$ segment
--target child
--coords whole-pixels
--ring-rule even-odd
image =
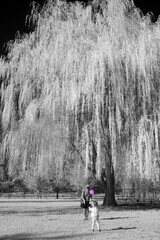
[[[89,207],[90,212],[91,210],[92,225],[92,230],[94,233],[94,226],[96,222],[97,226],[97,227],[99,231],[101,231],[99,223],[99,215],[98,202],[94,200],[93,200],[91,204],[93,206]]]

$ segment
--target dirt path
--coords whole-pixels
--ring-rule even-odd
[[[145,210],[141,209],[127,210],[123,208],[105,209],[100,209],[100,221],[102,232],[99,233],[96,228],[94,233],[91,232],[91,220],[83,221],[82,210],[80,209],[78,200],[50,200],[44,199],[40,200],[26,199],[28,200],[10,199],[0,199],[0,240],[22,240],[35,239],[40,240],[63,239],[82,239],[84,240],[93,239],[102,240],[100,239],[115,240],[136,240],[134,239],[156,240],[160,240],[160,209],[155,209]]]

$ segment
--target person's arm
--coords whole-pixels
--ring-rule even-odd
[[[90,204],[92,201],[92,195],[90,195],[89,200]]]
[[[92,207],[93,206],[89,207],[89,210],[92,211]]]
[[[82,194],[81,198],[85,203],[85,192],[86,191],[82,190]]]

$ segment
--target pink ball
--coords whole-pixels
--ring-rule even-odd
[[[90,190],[90,193],[91,195],[94,194],[94,190]]]

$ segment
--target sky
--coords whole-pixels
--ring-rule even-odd
[[[5,0],[1,3],[0,12],[0,56],[5,54],[4,45],[6,43],[11,40],[14,40],[17,32],[19,31],[21,35],[22,34],[26,32],[28,32],[28,28],[25,25],[25,21],[26,17],[30,12],[30,3],[34,0],[11,0],[5,1]],[[158,7],[159,3],[155,3],[159,1],[151,0],[147,1],[143,0],[134,0],[136,7],[140,8],[144,15],[148,12],[153,12],[156,21],[158,16],[160,15],[160,7]],[[35,0],[37,1],[42,7],[45,1],[46,0]]]

